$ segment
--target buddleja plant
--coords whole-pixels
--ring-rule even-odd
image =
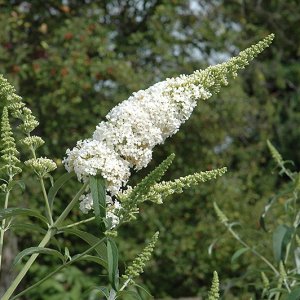
[[[129,265],[123,274],[119,274],[118,261],[118,249],[115,241],[118,229],[122,224],[134,220],[139,212],[139,204],[148,200],[160,205],[166,197],[175,193],[181,193],[184,189],[215,178],[224,174],[227,168],[197,173],[166,182],[160,180],[174,159],[173,153],[138,184],[132,188],[127,184],[132,170],[139,170],[147,166],[151,159],[153,148],[178,131],[180,126],[189,118],[198,100],[205,100],[218,93],[221,87],[227,85],[230,78],[237,76],[237,71],[242,69],[271,43],[274,35],[270,35],[258,43],[243,51],[237,56],[224,63],[201,70],[189,75],[183,75],[160,82],[145,90],[139,91],[111,110],[106,117],[106,120],[99,123],[90,139],[79,141],[73,149],[67,151],[63,162],[68,172],[55,182],[47,192],[44,182],[56,168],[56,164],[50,159],[38,156],[37,150],[44,142],[41,137],[32,135],[33,130],[38,126],[38,122],[12,87],[4,77],[0,76],[0,99],[5,105],[2,117],[2,182],[1,189],[5,196],[4,208],[0,211],[1,231],[1,254],[3,245],[3,237],[20,215],[38,218],[44,225],[46,233],[38,246],[23,250],[15,259],[16,264],[25,256],[31,256],[3,296],[2,300],[15,299],[38,286],[64,268],[79,261],[92,261],[106,269],[110,286],[99,285],[98,289],[107,299],[112,300],[129,295],[133,300],[138,294],[126,288],[135,284],[134,279],[140,275],[153,250],[158,237],[158,232],[154,234],[149,243],[133,262]],[[45,209],[38,211],[27,208],[13,208],[9,206],[9,200],[15,188],[26,184],[19,180],[24,165],[31,168],[40,185],[45,204]],[[41,279],[18,294],[14,294],[18,286],[34,262],[40,254],[54,255],[61,259],[62,263],[45,277]],[[87,250],[80,254],[62,253],[58,250],[46,246],[59,233],[75,234],[89,244]],[[75,174],[82,186],[60,215],[54,216],[52,210],[53,202],[58,192]],[[20,144],[30,150],[31,157],[23,163],[19,159],[18,153],[10,124],[10,117],[19,121],[18,129],[25,135]],[[65,221],[72,209],[77,209],[78,202],[83,214],[92,213],[92,216],[76,223],[65,225]],[[75,226],[87,222],[95,222],[98,227],[98,237],[79,230]],[[216,274],[210,296],[211,300],[218,298]]]
[[[300,299],[300,241],[299,232],[300,218],[299,203],[300,181],[300,173],[291,170],[288,166],[292,161],[284,161],[281,155],[271,142],[267,140],[267,144],[271,154],[279,169],[279,174],[286,177],[288,180],[284,187],[269,199],[260,218],[261,229],[270,235],[272,241],[270,252],[273,252],[273,257],[267,256],[257,249],[257,244],[248,243],[244,237],[234,227],[238,222],[231,222],[221,210],[218,205],[214,202],[214,208],[219,220],[223,223],[230,233],[243,247],[235,252],[232,258],[234,260],[243,254],[248,252],[259,258],[262,263],[259,267],[261,279],[261,286],[256,286],[256,291],[261,293],[259,299],[275,299],[296,300]],[[275,222],[269,222],[267,227],[266,222],[272,211]]]

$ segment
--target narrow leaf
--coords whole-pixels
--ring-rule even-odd
[[[100,228],[101,232],[105,232],[106,228],[104,221],[106,218],[106,198],[105,181],[103,177],[99,175],[95,176],[90,178],[90,185],[93,201],[94,212],[96,219],[97,222]]]
[[[108,274],[109,280],[114,290],[115,288],[116,292],[118,289],[119,280],[118,261],[118,250],[116,245],[114,241],[110,239],[108,239],[107,242],[107,250],[108,270]]]
[[[62,186],[73,177],[75,176],[75,173],[73,172],[69,173],[67,173],[63,175],[56,180],[54,184],[49,190],[48,194],[49,204],[52,211],[54,200],[55,198],[57,193]]]
[[[293,289],[289,295],[287,296],[286,300],[299,300],[300,298],[300,287],[296,287],[298,288]]]
[[[93,246],[101,240],[97,237],[89,233],[82,231],[81,231],[77,229],[67,228],[63,230],[65,233],[72,234],[77,236],[81,239],[83,240],[91,246]],[[104,243],[100,243],[95,249],[99,257],[105,261],[107,261],[107,249]]]
[[[292,236],[293,229],[285,225],[279,224],[273,233],[273,251],[276,262],[280,262],[284,258],[286,247],[290,240]]]
[[[28,216],[35,217],[47,224],[48,223],[47,219],[38,212],[34,210],[30,209],[22,208],[6,208],[8,209],[4,209],[0,210],[0,221],[4,220],[4,219],[16,216]]]
[[[250,249],[245,247],[243,248],[242,248],[236,251],[233,255],[231,259],[231,263],[234,263],[235,259],[236,260],[243,254],[249,250]]]
[[[59,252],[56,250],[48,248],[38,247],[30,247],[32,248],[28,248],[22,251],[15,257],[14,261],[14,265],[21,261],[25,256],[35,254],[35,253],[44,254],[55,256],[62,260],[63,263],[64,261],[64,255]]]
[[[98,264],[99,265],[103,266],[106,270],[108,266],[107,264],[107,261],[103,260],[103,259],[96,256],[90,255],[85,255],[83,256],[76,261],[90,261]],[[72,260],[78,259],[77,258],[77,256],[81,255],[79,254],[74,256],[73,255]]]
[[[107,300],[109,297],[109,291],[107,287],[101,286],[102,287],[97,287],[93,289],[99,291],[106,297]]]
[[[42,234],[46,234],[47,231],[41,227],[36,224],[32,224],[16,223],[12,223],[10,226],[10,228],[14,230],[14,229],[19,230],[28,230],[32,232],[36,231],[42,233]]]
[[[117,298],[129,300],[129,299],[132,300],[136,299],[137,300],[143,300],[139,294],[137,292],[133,291],[123,291],[116,294],[118,295]]]

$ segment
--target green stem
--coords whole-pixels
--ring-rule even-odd
[[[52,214],[49,203],[49,201],[45,187],[44,182],[41,176],[40,178],[40,182],[42,189],[43,194],[45,202],[46,210],[48,218],[48,222],[49,221],[51,226],[53,225],[53,221]]]
[[[0,271],[1,273],[2,263],[2,257],[3,249],[4,239],[4,235],[6,230],[5,228],[6,224],[6,220],[5,218],[2,222],[0,234]],[[8,205],[9,195],[10,195],[10,191],[9,190],[6,194],[5,198],[4,209],[7,209]]]
[[[60,271],[64,268],[74,263],[84,256],[86,255],[94,249],[99,245],[106,240],[106,236],[105,238],[103,238],[88,249],[76,257],[75,259],[71,260],[64,264],[59,267],[50,273],[42,279],[39,281],[35,283],[35,284],[24,290],[15,296],[10,299],[12,300],[16,299],[24,294],[29,291],[37,287],[47,280]]]
[[[9,300],[12,295],[17,287],[32,265],[38,256],[39,254],[37,253],[32,255],[31,256],[20,272],[14,280],[8,289],[3,296],[1,300]],[[39,247],[45,247],[48,242],[50,241],[52,234],[52,229],[50,229],[46,234],[38,246]]]
[[[239,235],[227,224],[225,224],[227,227],[229,231],[234,237],[237,241],[238,241],[245,247],[249,249],[252,253],[258,257],[268,265],[272,270],[275,274],[277,277],[279,274],[279,273],[272,263],[266,258],[258,252],[251,247],[245,242],[241,239]]]
[[[131,280],[131,278],[128,278],[120,289],[119,291],[123,291],[129,283]]]
[[[88,218],[88,219],[77,222],[61,227],[57,228],[60,230],[64,230],[63,229],[69,228],[80,225],[86,223],[91,222],[89,221],[95,220],[95,217],[90,217],[92,218]]]
[[[52,214],[49,204],[49,202],[45,188],[44,181],[42,177],[39,177],[39,179],[41,186],[45,202],[46,207],[47,215],[48,220],[51,226],[53,225],[53,221]],[[30,150],[34,159],[36,159],[36,153],[34,148],[31,144],[30,146]],[[31,137],[30,133],[28,133],[27,136],[30,137]]]

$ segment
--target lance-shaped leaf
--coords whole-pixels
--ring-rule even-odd
[[[58,251],[53,249],[40,247],[31,247],[22,251],[16,256],[14,260],[14,264],[16,264],[22,260],[25,256],[30,255],[37,253],[40,254],[44,254],[51,255],[57,257],[62,260],[63,263],[65,259],[65,258],[63,254],[62,254]]]
[[[90,178],[90,185],[93,201],[94,212],[96,219],[102,233],[106,230],[105,222],[106,218],[106,197],[105,180],[102,176],[98,175]]]
[[[118,249],[114,241],[110,239],[108,239],[107,242],[107,248],[108,268],[108,274],[109,280],[114,290],[117,291],[118,289],[119,283],[119,279],[118,260]]]
[[[48,223],[47,219],[38,212],[34,210],[25,208],[6,208],[8,209],[4,209],[0,210],[0,221],[1,221],[8,218],[18,216],[28,216],[37,218],[47,224]]]
[[[63,229],[63,232],[75,235],[79,237],[79,238],[83,240],[91,246],[94,246],[95,244],[100,242],[100,239],[97,237],[91,234],[80,230],[70,228],[67,228]],[[107,249],[105,244],[104,242],[95,247],[95,251],[96,251],[99,257],[105,261],[107,261]]]
[[[54,184],[49,190],[48,195],[49,203],[51,210],[53,207],[54,200],[55,198],[57,193],[62,186],[73,177],[75,176],[75,173],[73,172],[69,173],[67,173],[63,175],[56,180]]]
[[[293,228],[291,228],[285,225],[279,224],[273,233],[273,247],[274,257],[277,263],[283,260],[284,258],[285,253],[287,244],[289,243],[292,236],[293,230]]]

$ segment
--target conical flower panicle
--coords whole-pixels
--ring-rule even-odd
[[[228,77],[233,77],[234,79],[237,75],[237,71],[243,69],[256,57],[271,44],[274,38],[274,34],[271,34],[256,44],[240,52],[237,56],[230,59],[226,62],[209,67],[203,70],[196,70],[193,74],[189,75],[182,75],[174,79],[170,79],[170,90],[182,88],[188,91],[192,90],[196,86],[202,86],[205,90],[211,94],[215,94],[219,92],[221,87],[228,85]],[[196,94],[193,96],[197,96]]]
[[[158,183],[154,185],[150,188],[149,193],[141,197],[140,202],[147,201],[151,201],[160,204],[162,203],[164,199],[170,195],[177,193],[182,193],[183,189],[198,185],[201,183],[211,180],[223,175],[227,170],[226,166],[222,168],[209,171],[201,172],[190,175],[176,179],[173,181],[164,182]]]
[[[9,83],[7,79],[5,79],[0,73],[0,98],[1,102],[6,104],[6,105],[10,111],[12,116],[18,118],[22,115],[22,110],[25,105],[22,101],[22,98],[15,93],[16,91],[14,87]]]
[[[106,119],[98,124],[91,139],[81,141],[71,150],[67,150],[67,156],[63,162],[68,171],[75,171],[79,180],[85,181],[89,176],[100,174],[105,178],[110,178],[107,190],[113,195],[118,194],[126,184],[130,176],[131,169],[139,170],[147,166],[152,158],[153,148],[157,145],[164,143],[165,139],[175,134],[183,123],[188,120],[197,104],[197,100],[206,100],[219,91],[221,87],[228,84],[228,78],[237,76],[237,71],[244,68],[252,59],[269,46],[275,35],[270,35],[263,40],[243,51],[237,56],[224,63],[212,66],[204,70],[199,70],[190,75],[183,75],[157,83],[145,90],[141,90],[132,94],[129,98],[115,107],[107,114]],[[103,156],[106,152],[110,156],[103,163]]]
[[[6,105],[10,111],[11,115],[16,118],[20,119],[23,123],[18,127],[26,134],[28,134],[36,128],[39,124],[35,117],[32,114],[31,110],[26,107],[21,97],[17,95],[14,87],[0,74],[0,98]]]
[[[122,277],[125,279],[132,279],[139,276],[144,270],[144,268],[146,264],[150,259],[159,235],[159,232],[156,232],[151,239],[149,243],[143,250],[134,260],[130,266],[126,269],[125,273]]]
[[[213,275],[212,285],[210,290],[208,294],[208,300],[219,300],[220,295],[219,292],[219,281],[218,274],[215,270],[214,272]]]
[[[283,159],[281,155],[271,142],[268,140],[267,139],[267,144],[270,152],[272,156],[272,157],[279,166],[283,165],[284,163]]]
[[[16,165],[21,161],[17,157],[19,153],[17,149],[16,150],[16,146],[12,131],[9,121],[8,111],[7,107],[4,107],[2,116],[1,127],[1,155],[2,161],[4,162],[4,166],[0,169],[3,171],[3,169],[10,178],[11,178],[22,171],[23,170]]]

